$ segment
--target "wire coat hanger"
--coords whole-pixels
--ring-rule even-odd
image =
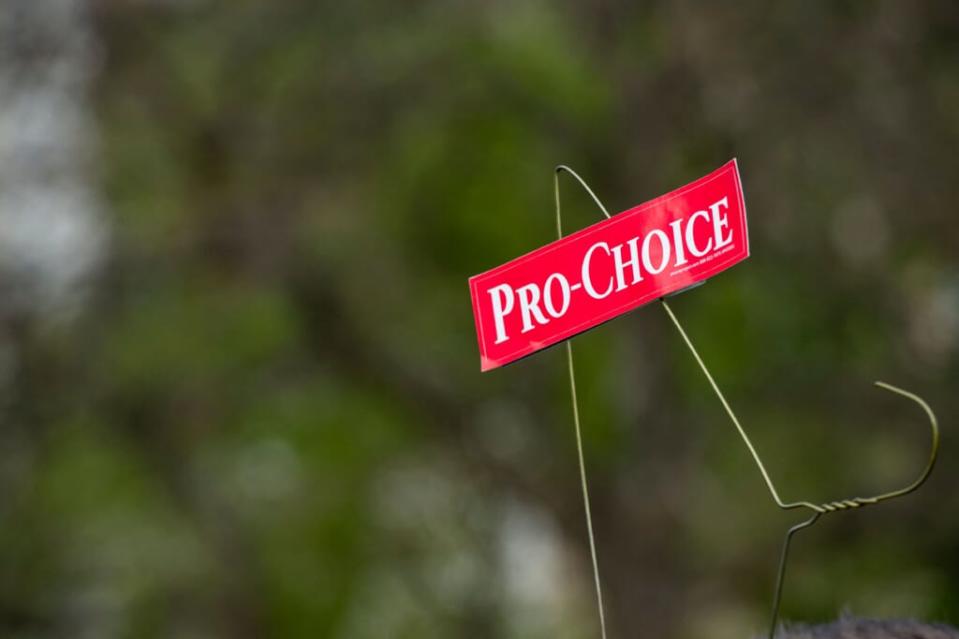
[[[926,481],[934,467],[939,447],[939,431],[937,419],[929,405],[918,395],[879,380],[874,385],[915,401],[925,412],[930,422],[932,437],[928,462],[919,477],[906,487],[870,497],[858,497],[818,504],[807,501],[783,502],[756,449],[673,311],[665,299],[661,297],[660,302],[705,376],[755,462],[776,505],[783,510],[802,508],[812,511],[812,515],[806,520],[789,528],[784,539],[775,586],[771,619],[768,637],[774,639],[778,620],[787,562],[792,538],[799,531],[816,523],[823,515],[877,504],[915,491]],[[574,372],[571,340],[566,340],[566,346],[580,475],[582,487],[602,638],[606,639],[605,619],[597,556],[591,516],[582,444],[582,439]],[[562,230],[559,188],[559,174],[565,172],[572,176],[587,192],[607,219],[612,218],[606,208],[582,178],[568,166],[558,165],[554,172],[554,188],[556,208],[556,220],[558,237],[562,238]],[[690,289],[682,289],[678,294]]]

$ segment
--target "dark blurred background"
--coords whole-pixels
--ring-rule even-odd
[[[563,352],[557,348],[481,376],[466,278],[554,239],[552,167],[570,163],[615,212],[667,192],[738,156],[751,224],[752,258],[672,304],[762,452],[785,499],[824,501],[898,488],[920,471],[929,445],[925,417],[913,403],[869,386],[878,378],[920,393],[936,409],[944,429],[940,466],[920,493],[875,508],[828,518],[798,538],[786,586],[783,617],[809,621],[832,619],[844,608],[868,616],[911,616],[959,623],[959,394],[959,5],[955,2],[513,2],[4,0],[0,16],[0,635],[14,637],[593,638],[598,634]],[[611,637],[746,638],[766,627],[782,533],[803,514],[777,511],[742,444],[661,309],[652,304],[575,339],[586,451]],[[594,205],[571,183],[563,183],[567,229],[597,222]]]

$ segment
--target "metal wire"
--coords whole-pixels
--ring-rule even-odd
[[[593,572],[600,625],[602,639],[606,639],[606,627],[601,584],[595,540],[591,515],[591,511],[585,466],[573,360],[571,341],[567,340],[566,347],[571,397],[580,477]],[[609,213],[585,182],[571,169],[562,165],[555,168],[554,176],[554,187],[556,211],[556,221],[558,238],[562,238],[562,232],[561,211],[559,189],[559,174],[564,171],[572,175],[584,187],[607,218],[611,217]]]
[[[774,639],[783,589],[785,572],[791,540],[795,533],[816,523],[821,516],[825,514],[853,509],[875,504],[908,494],[918,489],[927,479],[933,470],[937,456],[939,443],[939,430],[936,417],[929,405],[920,397],[908,391],[881,381],[874,382],[876,386],[911,399],[922,407],[930,421],[932,440],[928,462],[919,477],[906,487],[871,497],[859,497],[829,502],[817,505],[806,501],[784,503],[779,496],[758,454],[712,376],[673,312],[665,300],[661,299],[661,303],[668,314],[733,422],[754,459],[774,500],[780,508],[788,510],[803,507],[813,511],[813,515],[807,520],[789,529],[785,538],[774,592],[772,616],[768,637]]]
[[[874,382],[876,386],[915,401],[925,411],[930,423],[932,438],[928,462],[919,477],[906,487],[870,497],[858,497],[817,504],[807,501],[783,502],[756,449],[676,316],[665,299],[661,297],[660,302],[688,348],[732,422],[753,459],[776,505],[785,510],[805,508],[813,512],[810,518],[789,528],[785,536],[779,563],[774,591],[772,612],[768,638],[774,639],[777,625],[790,547],[794,534],[815,524],[823,515],[872,505],[911,493],[916,490],[927,480],[935,465],[939,444],[939,429],[935,414],[926,402],[918,395],[881,381]],[[597,557],[592,525],[582,446],[581,432],[576,394],[571,343],[566,341],[572,401],[581,479],[602,635],[606,639],[605,623]],[[567,172],[579,182],[607,218],[611,217],[604,205],[581,177],[566,165],[560,165],[555,168],[554,179],[558,237],[562,237],[559,189],[559,172]]]

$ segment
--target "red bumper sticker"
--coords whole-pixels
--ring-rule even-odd
[[[651,301],[707,279],[746,258],[749,253],[745,208],[737,162],[733,159],[719,169],[683,187],[613,216],[479,275],[471,277],[469,281],[483,371],[500,367],[564,340]]]

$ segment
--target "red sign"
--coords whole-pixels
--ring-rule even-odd
[[[715,171],[687,185],[572,234],[469,280],[483,372],[502,366],[571,337],[651,301],[705,280],[746,258],[749,253],[745,207],[738,168],[735,158]]]

